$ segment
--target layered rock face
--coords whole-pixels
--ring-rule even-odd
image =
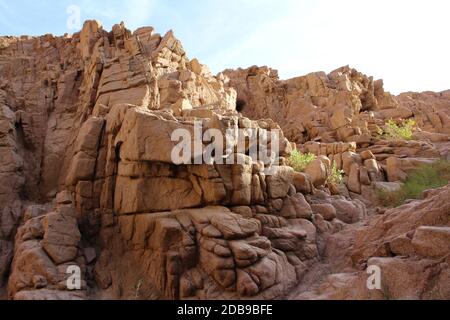
[[[404,94],[396,98],[384,92],[381,83],[348,68],[342,68],[329,75],[320,73],[285,81],[278,80],[276,72],[267,68],[226,71],[215,76],[196,59],[190,60],[172,31],[161,37],[149,26],[131,32],[121,23],[108,33],[95,21],[87,21],[81,31],[69,37],[0,37],[0,254],[0,284],[9,299],[272,299],[285,298],[292,289],[310,279],[311,270],[329,256],[330,240],[344,232],[355,233],[373,212],[367,193],[405,179],[409,171],[417,165],[446,155],[450,112],[449,93]],[[370,258],[391,257],[397,249],[379,252],[365,245],[364,235],[383,245],[392,240],[414,246],[411,257],[423,255],[429,245],[444,280],[448,270],[445,259],[449,211],[444,200],[440,219],[407,218],[404,213],[389,213],[384,217],[399,216],[401,232],[390,233],[378,223],[358,238],[352,267],[364,267]],[[226,137],[223,146],[225,163],[197,163],[199,154],[190,155],[187,162],[175,163],[172,154],[177,145],[171,134],[180,129],[194,137],[186,145],[196,150],[195,137],[215,132]],[[421,129],[415,141],[385,141],[376,138],[376,127],[387,118],[415,118]],[[238,142],[247,129],[264,135],[269,145],[279,145],[279,150],[269,156],[272,166],[251,157],[252,143],[246,140],[242,149]],[[297,173],[285,162],[294,147],[320,156],[302,173]],[[338,188],[328,183],[333,162],[346,173],[345,185]],[[419,298],[449,298],[446,287],[441,287],[440,295],[422,294]],[[308,292],[295,297],[322,297],[322,292]],[[81,280],[76,288],[70,285],[75,273]],[[390,295],[396,298],[412,297],[408,292]],[[430,285],[438,278],[425,278],[423,282]],[[423,205],[436,202],[426,198]],[[276,142],[272,132],[280,132]],[[202,148],[209,144],[200,140]],[[409,288],[418,288],[414,281]]]
[[[287,138],[297,144],[300,150],[327,157],[340,170],[345,170],[346,184],[350,192],[369,198],[374,189],[381,187],[379,183],[405,181],[408,173],[420,164],[449,157],[450,97],[448,91],[440,93],[405,93],[396,97],[385,91],[382,80],[376,80],[348,67],[342,67],[328,74],[321,72],[283,81],[279,79],[276,71],[266,67],[252,67],[248,69],[228,70],[224,72],[230,79],[229,86],[235,88],[238,94],[238,106],[242,115],[257,119],[268,117],[279,123]],[[414,134],[411,141],[379,139],[379,131],[390,119],[395,120],[414,120],[418,129]]]
[[[365,147],[372,144],[377,125],[382,126],[385,119],[405,119],[414,118],[426,136],[436,139],[449,140],[435,134],[442,133],[448,134],[450,119],[449,105],[450,101],[449,92],[435,93],[405,93],[396,97],[384,91],[382,79],[377,81],[347,66],[338,69],[327,75],[323,71],[283,81],[279,80],[277,71],[266,67],[252,67],[248,69],[229,70],[223,71],[230,79],[229,85],[238,91],[238,109],[246,116],[253,118],[271,118],[278,122],[290,140],[300,144],[310,141],[316,141],[325,143],[344,142],[356,142],[358,146]]]
[[[420,299],[441,300],[448,300],[450,296],[450,275],[449,244],[450,226],[449,222],[450,210],[448,200],[450,185],[443,188],[426,192],[424,200],[412,202],[401,207],[389,210],[383,216],[373,217],[367,225],[348,230],[338,235],[334,235],[329,238],[326,256],[326,266],[333,270],[332,274],[326,274],[321,278],[317,276],[322,270],[315,270],[316,276],[313,280],[322,279],[307,287],[303,286],[291,295],[291,299],[364,299],[382,299],[395,300],[399,299],[416,300]],[[367,285],[368,273],[364,270],[370,270],[372,266],[378,267],[381,275],[380,282],[381,290],[369,290]]]
[[[227,144],[226,156],[238,159],[232,164],[175,165],[171,157],[175,144],[170,137],[175,130],[182,129],[195,136],[196,122],[202,125],[201,135],[211,128],[221,133],[232,132],[236,142],[241,128],[267,132],[280,129],[272,120],[249,120],[236,112],[236,91],[224,84],[229,80],[222,74],[214,76],[196,60],[189,60],[180,44],[171,31],[162,37],[149,28],[142,28],[132,33],[122,25],[116,25],[111,32],[105,32],[96,21],[87,21],[80,33],[68,37],[2,38],[1,61],[1,160],[2,187],[1,192],[1,277],[7,287],[8,297],[14,299],[33,299],[106,297],[119,299],[238,298],[250,297],[269,298],[281,297],[319,256],[312,212],[302,193],[293,186],[293,169],[284,165],[284,157],[289,156],[291,145],[283,136],[279,139],[280,151],[276,156],[280,162],[269,177],[264,172],[264,164],[254,161],[247,154],[249,147],[239,154],[236,143]],[[73,266],[80,268],[81,290],[70,291],[66,285],[71,275],[68,271]]]

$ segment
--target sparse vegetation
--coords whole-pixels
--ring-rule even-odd
[[[378,196],[382,204],[386,206],[393,206],[395,207],[403,204],[407,199],[420,199],[425,190],[440,188],[448,184],[450,180],[450,161],[445,160],[441,160],[431,164],[422,165],[409,175],[403,187],[399,191],[393,192],[380,192]]]
[[[328,178],[328,183],[339,185],[343,183],[344,181],[344,176],[345,174],[343,170],[339,170],[335,162],[334,161],[331,169],[331,173],[329,177]]]
[[[388,120],[383,128],[378,128],[378,135],[382,138],[387,139],[394,140],[398,139],[411,140],[416,126],[416,121],[412,119],[405,120],[398,122],[392,119]]]
[[[308,165],[317,158],[314,154],[310,153],[302,153],[296,150],[294,150],[291,155],[291,156],[288,161],[288,163],[295,171],[300,172],[304,172]]]
[[[384,191],[377,191],[377,193],[376,194],[381,204],[385,207],[397,207],[403,204],[407,199],[404,192],[403,188],[399,190],[394,192]]]

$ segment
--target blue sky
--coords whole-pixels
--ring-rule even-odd
[[[123,20],[131,30],[146,25],[154,26],[161,34],[172,28],[191,57],[196,57],[211,68],[214,74],[226,68],[247,67],[251,65],[268,65],[279,70],[281,78],[288,78],[316,71],[330,71],[348,64],[369,75],[384,79],[386,88],[395,93],[409,90],[418,91],[432,90],[437,91],[450,89],[449,73],[450,69],[450,44],[448,40],[450,28],[450,0],[379,0],[375,1],[361,0],[300,0],[111,0],[107,1],[93,0],[0,0],[0,35],[36,35],[51,33],[58,35],[75,32],[67,27],[68,14],[67,10],[72,4],[80,7],[82,20],[95,18],[103,23],[105,29],[109,30],[113,24]]]

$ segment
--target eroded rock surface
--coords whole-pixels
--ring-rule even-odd
[[[413,202],[375,217],[372,196],[378,189],[396,189],[417,165],[448,157],[450,99],[449,92],[393,95],[385,92],[381,83],[345,66],[329,74],[318,73],[280,82],[275,71],[266,67],[225,71],[215,76],[196,59],[189,59],[181,44],[171,31],[161,37],[149,26],[132,32],[119,23],[108,33],[95,21],[87,21],[79,33],[62,37],[0,37],[0,287],[5,287],[9,299],[268,299],[291,298],[399,298],[448,299],[449,198],[447,188],[428,192],[424,202]],[[196,137],[196,124],[202,124],[201,136],[210,130],[233,136],[224,143],[224,159],[235,158],[234,164],[207,163],[194,164],[199,154],[189,157],[190,163],[174,163],[172,153],[177,144],[170,135],[180,128]],[[250,157],[251,142],[239,149],[237,141],[243,131],[238,129],[252,129],[265,134],[282,129],[279,152],[269,157],[279,163],[271,168]],[[414,118],[420,128],[411,141],[387,141],[376,137],[377,127],[389,118]],[[383,268],[385,292],[367,291],[364,268],[373,263]],[[294,148],[318,155],[303,173],[294,172],[286,160]],[[345,173],[343,186],[330,183],[333,166]],[[74,274],[81,278],[77,288],[72,288]],[[407,281],[401,282],[398,274],[409,273]]]
[[[389,210],[383,216],[374,216],[365,224],[356,225],[339,234],[329,237],[324,262],[312,269],[306,277],[308,284],[299,286],[289,298],[296,299],[385,299],[393,300],[414,299],[448,300],[450,296],[449,272],[450,268],[449,252],[450,208],[447,198],[450,191],[450,185],[429,193],[425,199],[412,202],[401,207]],[[368,275],[365,271],[372,266],[377,266],[381,271],[381,290],[369,290],[367,286]],[[344,246],[348,246],[348,250],[342,250]]]

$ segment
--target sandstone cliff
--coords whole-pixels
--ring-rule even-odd
[[[284,81],[279,80],[275,70],[255,67],[245,70],[228,70],[215,76],[196,59],[189,59],[172,31],[161,37],[149,26],[131,32],[121,23],[108,32],[96,21],[87,21],[81,31],[71,36],[0,37],[0,285],[9,299],[78,299],[101,298],[124,299],[285,299],[290,291],[296,293],[290,298],[368,298],[450,298],[448,287],[436,284],[448,281],[449,207],[445,197],[441,206],[436,199],[449,190],[430,193],[426,200],[375,217],[373,191],[403,181],[417,164],[448,156],[450,119],[450,93],[407,93],[395,97],[384,91],[383,84],[347,67],[336,70],[329,75],[318,73]],[[171,155],[174,145],[170,135],[177,128],[195,134],[195,123],[201,123],[204,131],[232,132],[236,142],[244,128],[268,133],[282,128],[279,153],[271,156],[278,162],[269,175],[264,173],[265,165],[251,158],[249,144],[241,151],[233,141],[226,154],[240,160],[237,164],[174,164]],[[366,268],[374,258],[390,271],[397,263],[419,274],[404,289],[380,294],[361,291],[343,296],[345,285],[336,293],[322,284],[327,273],[342,272],[339,268],[316,273],[333,255],[329,253],[341,238],[348,242],[358,238],[344,265],[355,272],[349,281],[364,279],[356,270]],[[385,141],[376,136],[377,127],[392,118],[414,118],[420,129],[412,141]],[[302,173],[296,173],[286,161],[294,147],[320,156]],[[345,184],[338,188],[327,182],[333,162],[345,172]],[[75,266],[81,270],[81,291],[67,288],[68,270]],[[385,279],[387,287],[399,280],[395,274]],[[426,278],[419,275],[424,268],[433,270]],[[424,218],[425,212],[435,212],[436,217]],[[406,212],[412,209],[418,213],[410,218]],[[408,256],[405,261],[395,256]]]

